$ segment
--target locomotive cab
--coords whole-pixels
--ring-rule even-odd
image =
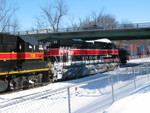
[[[19,41],[18,46],[19,50],[17,51],[21,54],[19,56],[22,58],[18,59],[18,65],[19,69],[27,70],[30,69],[36,69],[46,67],[46,62],[43,62],[44,55],[43,52],[39,52],[39,47],[38,42],[35,38],[27,36],[19,36],[18,43]]]

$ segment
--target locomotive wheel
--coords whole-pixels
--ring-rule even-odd
[[[8,81],[6,81],[0,80],[0,84],[1,88],[0,86],[0,92],[4,91],[8,89]]]
[[[15,85],[13,84],[15,84],[11,79],[9,82],[9,90],[15,90]]]
[[[39,74],[38,74],[34,76],[34,80],[33,81],[35,82],[35,86],[42,85],[42,78],[43,74],[41,73]]]

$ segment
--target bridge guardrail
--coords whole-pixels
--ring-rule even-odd
[[[36,29],[24,31],[20,31],[10,32],[10,34],[21,35],[27,35],[36,34],[40,34],[55,33],[70,32],[75,32],[90,31],[94,31],[98,30],[98,31],[102,30],[106,30],[121,29],[128,29],[143,28],[150,28],[150,22],[146,22],[148,23],[139,23],[123,24],[118,25],[115,27],[108,27],[110,28],[106,27],[95,26],[91,27],[83,27],[67,28],[61,28],[56,31],[50,30],[52,29]]]

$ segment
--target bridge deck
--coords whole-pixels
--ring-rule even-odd
[[[71,38],[88,39],[94,39],[107,38],[111,40],[128,40],[145,39],[150,39],[150,28],[133,28],[131,29],[119,29],[103,30],[90,30],[75,32],[64,32],[52,33],[30,34],[30,35],[35,37],[39,40],[50,37],[60,37],[72,39]]]

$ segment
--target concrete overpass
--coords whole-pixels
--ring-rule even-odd
[[[150,39],[150,26],[148,29],[148,27],[146,28],[138,28],[122,29],[118,29],[104,30],[100,29],[99,31],[99,29],[89,30],[82,31],[70,32],[65,32],[49,33],[32,34],[27,34],[33,36],[37,38],[39,40],[51,37],[55,38],[56,36],[57,38],[60,37],[70,39],[74,38],[81,39],[89,40],[94,39],[107,38],[111,40],[129,40],[146,39]]]

